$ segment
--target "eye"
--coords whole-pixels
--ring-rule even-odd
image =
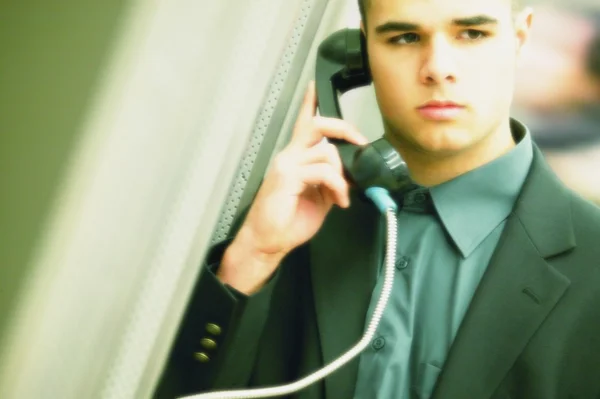
[[[418,34],[414,33],[406,33],[399,36],[393,37],[395,38],[390,39],[390,42],[394,44],[411,44],[420,41],[420,37]]]
[[[470,40],[471,41],[480,40],[488,36],[488,34],[482,31],[471,29],[467,29],[469,30],[462,31],[460,35],[460,39]]]

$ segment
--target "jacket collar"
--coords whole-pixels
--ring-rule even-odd
[[[468,257],[497,226],[506,220],[512,210],[530,169],[533,156],[533,148],[530,134],[525,126],[512,118],[511,127],[516,146],[498,158],[476,169],[461,175],[449,181],[430,188],[431,195],[440,221],[455,246],[464,258]]]
[[[453,397],[489,397],[520,353],[530,337],[560,299],[571,282],[544,260],[576,246],[570,210],[570,194],[558,180],[545,162],[539,150],[534,146],[532,166],[489,266],[478,287],[453,344],[433,395],[434,399]],[[385,221],[372,205],[353,196],[351,209],[333,209],[322,228],[310,243],[311,271],[317,320],[324,364],[329,363],[357,343],[361,337],[366,324],[365,318],[375,283],[378,266],[384,261]],[[352,397],[358,370],[358,357],[324,380],[327,397]]]
[[[570,208],[571,194],[558,180],[545,162],[539,150],[535,147],[532,167],[490,263],[478,287],[453,343],[431,399],[454,397],[490,397],[525,347],[530,338],[559,302],[570,284],[570,280],[549,264],[546,259],[574,248],[576,244]]]

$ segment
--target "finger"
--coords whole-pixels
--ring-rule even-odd
[[[329,189],[324,186],[320,185],[311,185],[306,187],[303,194],[307,198],[313,202],[320,202],[324,204],[328,210],[334,203],[335,205],[335,200],[334,196]]]
[[[322,199],[322,200],[327,208],[329,208],[334,204],[336,204],[335,194],[328,188],[324,186],[318,186],[317,190]]]
[[[337,172],[341,174],[343,170],[340,156],[337,148],[333,144],[326,142],[322,142],[304,151],[300,157],[299,162],[302,165],[318,163],[329,163]]]
[[[341,119],[322,117],[318,116],[313,118],[311,131],[298,136],[298,137],[294,144],[305,147],[312,147],[324,138],[343,140],[358,145],[365,145],[370,141],[365,137],[350,123]]]
[[[299,111],[297,119],[292,136],[292,142],[302,136],[309,134],[312,128],[313,118],[316,114],[317,105],[315,83],[311,80],[306,91],[304,99]]]
[[[300,177],[303,183],[307,185],[318,185],[323,186],[330,190],[333,195],[334,201],[341,207],[345,207],[349,206],[349,188],[347,183],[340,173],[334,170],[332,166],[326,163],[320,163],[318,164],[312,164],[303,166],[300,171]]]
[[[322,132],[324,137],[344,140],[357,145],[364,145],[369,143],[369,140],[362,134],[350,123],[342,119],[322,117],[315,117],[313,121],[314,127]]]

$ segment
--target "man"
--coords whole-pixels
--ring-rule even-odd
[[[517,58],[529,35],[533,13],[508,0],[365,0],[362,28],[366,35],[371,70],[387,139],[399,150],[419,187],[412,193],[393,193],[400,204],[397,267],[392,295],[372,345],[342,369],[294,395],[298,398],[525,398],[529,399],[600,398],[600,210],[564,187],[546,165],[525,126],[509,117]],[[345,121],[315,117],[315,91],[310,85],[289,145],[277,156],[246,216],[240,220],[231,239],[213,248],[189,306],[156,397],[165,397],[232,388],[272,386],[297,380],[331,362],[359,341],[381,289],[385,221],[372,205],[361,200],[344,179],[336,149],[321,138],[341,138],[360,145],[367,141]]]

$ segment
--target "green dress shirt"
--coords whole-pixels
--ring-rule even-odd
[[[429,398],[466,311],[501,236],[506,220],[513,208],[530,167],[533,155],[533,148],[529,132],[525,126],[512,118],[511,127],[517,145],[507,153],[491,162],[452,180],[427,189],[421,188],[407,194],[398,213],[398,236],[396,270],[393,291],[372,344],[361,355],[354,399]],[[380,296],[383,281],[383,268],[381,268],[367,314],[367,324]],[[427,201],[429,194],[433,212],[418,212],[419,204]]]

